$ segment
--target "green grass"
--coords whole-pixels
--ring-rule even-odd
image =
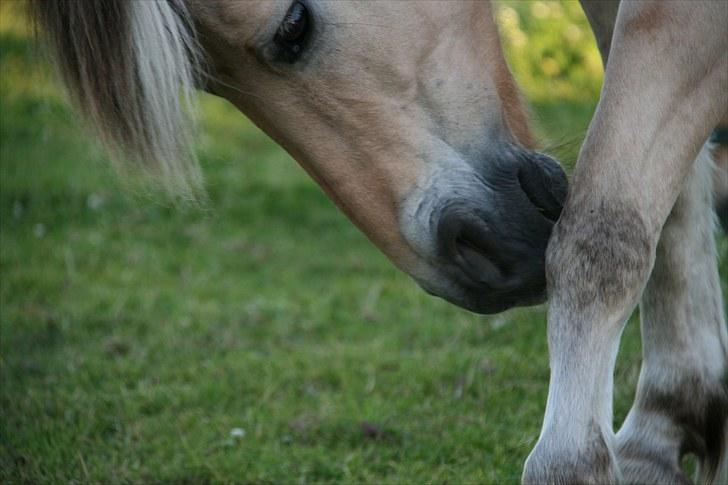
[[[25,35],[3,25],[0,40],[0,483],[241,482],[245,483],[322,482],[416,483],[517,482],[523,462],[538,435],[547,391],[548,372],[544,308],[517,309],[495,317],[475,316],[427,295],[391,266],[325,197],[289,157],[234,110],[217,99],[204,98],[200,153],[208,180],[210,202],[207,210],[170,208],[154,198],[129,194],[106,168],[102,151],[87,137],[41,69]],[[559,144],[570,161],[594,105],[554,102],[534,106],[541,136]],[[627,325],[617,372],[616,421],[622,420],[629,406],[640,363],[637,324]],[[235,427],[244,430],[241,437],[230,435]]]

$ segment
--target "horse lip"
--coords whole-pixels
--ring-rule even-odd
[[[459,239],[457,243],[458,248],[456,252],[457,256],[461,261],[461,268],[465,274],[479,284],[496,281],[502,281],[505,277],[504,273],[492,259],[487,257],[482,250],[476,247],[473,243],[466,239]]]
[[[545,290],[541,290],[528,295],[524,294],[517,294],[512,292],[500,293],[491,293],[489,297],[484,298],[480,295],[476,295],[470,294],[465,298],[458,300],[445,297],[445,299],[458,306],[472,312],[479,314],[497,314],[512,308],[530,306],[541,304],[545,301],[546,294]]]
[[[504,304],[508,307],[525,304],[524,299],[532,299],[535,292],[542,292],[530,267],[525,261],[538,260],[531,247],[499,239],[498,235],[493,233],[486,222],[475,218],[463,218],[458,220],[460,226],[455,234],[450,233],[450,239],[442,246],[447,248],[444,258],[445,267],[449,267],[449,276],[468,296],[469,303],[453,302],[468,309],[489,308],[494,305],[500,307]],[[447,230],[440,234],[448,234]]]

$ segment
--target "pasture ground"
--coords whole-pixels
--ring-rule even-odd
[[[412,483],[517,482],[524,459],[537,438],[547,392],[548,374],[544,308],[519,309],[494,317],[475,316],[425,294],[399,272],[342,216],[294,162],[231,107],[205,96],[200,153],[207,177],[210,200],[206,210],[171,208],[158,197],[132,194],[121,186],[105,166],[103,152],[90,141],[38,63],[25,31],[0,19],[0,483],[244,482],[248,483],[327,482]],[[551,100],[533,105],[541,135],[552,140],[575,135],[559,154],[571,161],[594,104]],[[639,330],[634,318],[627,326],[616,373],[615,422],[621,422],[630,404],[640,365]]]

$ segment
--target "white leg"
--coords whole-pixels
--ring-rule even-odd
[[[707,145],[701,152],[688,181],[662,231],[655,264],[641,302],[643,361],[635,403],[617,437],[619,465],[627,483],[690,483],[679,468],[684,453],[694,453],[699,457],[701,465],[701,482],[712,483],[722,460],[726,461],[726,425],[728,421],[728,337],[716,261],[711,192],[712,165]]]
[[[526,463],[523,482],[536,484],[613,483],[622,481],[615,454],[615,438],[612,428],[613,369],[623,326],[636,304],[652,265],[657,238],[651,235],[641,215],[623,201],[615,200],[590,202],[584,199],[578,204],[568,205],[556,229],[547,254],[547,267],[550,289],[548,332],[551,370],[549,393],[541,436]]]
[[[584,143],[574,175],[572,189],[547,251],[547,274],[549,289],[549,335],[551,379],[542,433],[525,466],[523,480],[528,483],[601,483],[621,481],[612,426],[613,367],[623,326],[638,301],[652,269],[660,233],[686,181],[701,146],[726,109],[722,101],[728,91],[728,61],[724,25],[728,24],[728,12],[720,2],[681,2],[644,1],[620,3],[601,100]]]

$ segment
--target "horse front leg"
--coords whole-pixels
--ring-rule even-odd
[[[543,427],[537,444],[526,463],[522,482],[535,484],[614,483],[622,480],[614,451],[616,442],[612,427],[613,370],[623,326],[636,304],[652,265],[657,237],[646,216],[639,211],[639,206],[620,194],[610,194],[602,184],[573,185],[573,191],[552,237],[547,254],[547,273],[549,288],[548,336],[550,356],[551,377]]]
[[[675,205],[665,225],[658,245],[656,261],[641,302],[643,361],[635,402],[622,428],[617,435],[617,455],[625,480],[629,483],[690,483],[680,467],[683,454],[694,453],[700,459],[700,483],[725,483],[727,460],[726,436],[728,421],[728,339],[715,252],[711,190],[712,165],[706,145],[697,160],[686,186]],[[720,467],[724,476],[718,476]]]
[[[728,58],[725,54],[728,41],[723,27],[728,21],[728,12],[720,2],[622,2],[619,9],[600,104],[590,126],[573,178],[572,189],[547,251],[547,274],[549,289],[548,333],[551,370],[549,393],[542,432],[524,467],[523,481],[527,483],[613,483],[622,479],[616,455],[616,438],[612,430],[613,368],[624,323],[638,302],[651,271],[661,230],[677,199],[702,144],[728,106]]]

